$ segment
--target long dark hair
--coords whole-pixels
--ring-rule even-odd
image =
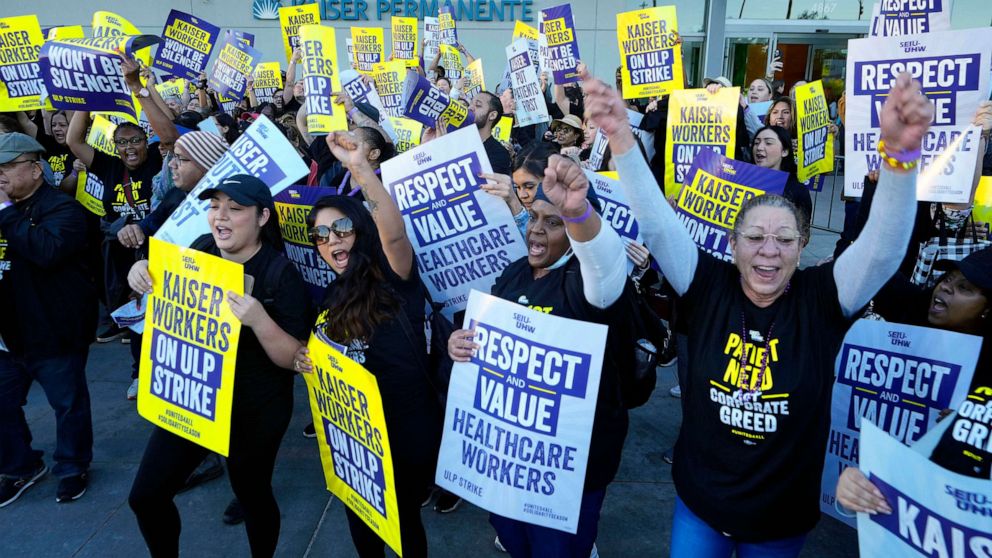
[[[224,135],[225,139],[229,145],[233,145],[240,135],[241,134],[238,123],[231,115],[223,112],[214,115],[218,123],[228,128],[227,132]]]
[[[323,325],[324,332],[329,338],[340,341],[369,338],[377,326],[391,319],[400,311],[401,299],[389,285],[388,277],[390,266],[382,247],[376,225],[369,213],[361,202],[349,196],[325,196],[317,201],[307,219],[308,227],[314,227],[316,216],[320,210],[327,208],[337,209],[352,221],[355,233],[355,240],[349,255],[349,262],[346,271],[329,285],[320,307],[321,312],[326,311],[329,318]]]
[[[515,172],[521,169],[532,175],[543,179],[550,155],[560,154],[560,146],[555,142],[533,141],[525,147],[516,155],[512,169]]]
[[[783,156],[780,170],[795,175],[797,171],[796,156],[793,146],[792,138],[789,132],[784,127],[768,125],[761,128],[754,134],[755,142],[760,133],[766,130],[772,131],[778,138],[782,146],[782,150],[788,150],[788,155]],[[752,142],[752,153],[753,151],[754,142]]]

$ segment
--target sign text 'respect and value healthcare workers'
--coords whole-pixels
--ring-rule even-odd
[[[472,127],[447,134],[386,161],[382,166],[383,183],[401,212],[413,247],[420,276],[435,302],[443,304],[445,316],[450,316],[465,307],[470,289],[489,290],[497,278],[510,263],[525,256],[526,251],[509,210],[502,200],[481,190],[479,174],[492,172],[486,153],[476,129]]]
[[[456,363],[452,370],[435,481],[440,486],[493,513],[524,522],[571,533],[577,531],[606,340],[607,326],[559,317],[472,290],[464,319],[480,347],[470,362]]]
[[[227,292],[244,295],[244,274],[243,265],[198,251],[177,246],[152,238],[149,247],[149,273],[153,278],[153,291],[147,300],[145,329],[142,341],[139,380],[138,413],[157,426],[226,457],[229,447],[235,366],[241,323],[234,315],[227,302]]]
[[[831,407],[831,423],[822,477],[821,510],[853,527],[854,520],[838,515],[834,506],[834,495],[839,476],[846,467],[858,465],[861,442],[859,435],[865,423],[871,423],[903,444],[912,445],[933,427],[942,411],[959,405],[966,397],[975,369],[982,341],[980,337],[945,330],[873,320],[857,320],[847,333],[836,359],[836,382],[833,388]]]

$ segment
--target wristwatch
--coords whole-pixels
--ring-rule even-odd
[[[142,98],[146,98],[150,97],[150,92],[147,87],[143,87],[136,93],[138,97]]]

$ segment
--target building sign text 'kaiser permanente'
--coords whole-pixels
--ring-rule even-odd
[[[425,16],[437,17],[439,7],[450,3],[454,19],[460,21],[534,21],[533,0],[356,0],[282,0],[253,0],[253,14],[256,19],[278,19],[278,8],[283,5],[287,6],[317,3],[320,7],[321,21],[357,21],[374,19],[379,20],[387,19],[392,16],[415,17],[422,20]]]

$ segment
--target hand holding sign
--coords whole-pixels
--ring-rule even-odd
[[[849,467],[844,470],[839,479],[837,487],[837,499],[845,509],[858,512],[873,514],[879,513],[891,514],[892,510],[879,489],[867,479],[857,467]]]
[[[581,219],[589,207],[587,197],[589,186],[589,182],[580,166],[570,159],[559,155],[552,155],[549,159],[542,187],[545,194],[548,198],[562,213],[568,219]]]
[[[128,285],[136,292],[142,294],[150,294],[152,291],[152,281],[148,269],[149,264],[148,260],[139,260],[130,269],[127,277]]]
[[[122,53],[121,58],[121,72],[127,84],[132,90],[142,88],[139,77],[140,66],[135,59]]]
[[[254,328],[265,321],[269,317],[259,300],[247,294],[240,296],[232,291],[228,291],[227,296],[228,305],[233,313],[244,326]]]
[[[982,128],[983,134],[987,134],[992,128],[992,101],[988,100],[980,102],[973,121],[973,124]]]
[[[449,338],[448,345],[448,349],[449,357],[455,362],[470,362],[475,353],[481,347],[473,341],[475,334],[474,330],[461,329],[453,332]]]
[[[920,150],[922,139],[929,129],[933,116],[933,106],[921,92],[921,84],[905,72],[900,75],[890,90],[888,98],[883,106],[880,118],[881,137],[889,153],[911,152]]]

